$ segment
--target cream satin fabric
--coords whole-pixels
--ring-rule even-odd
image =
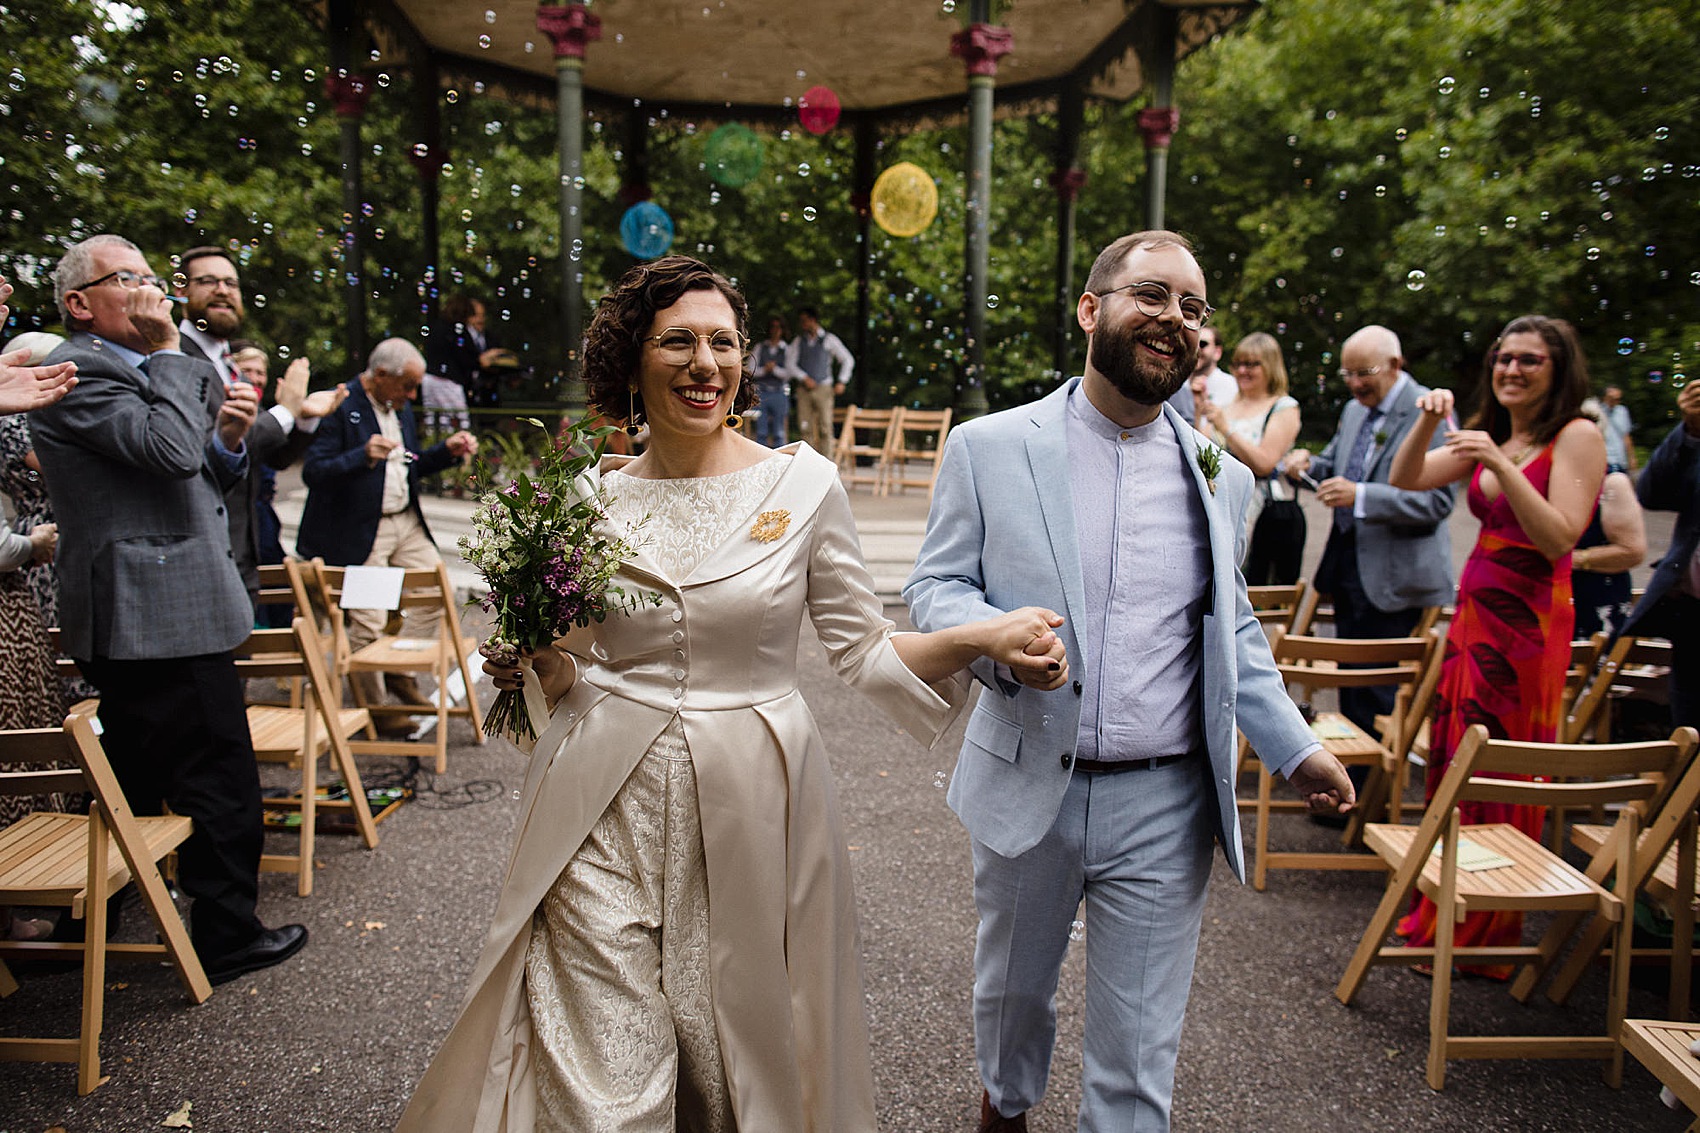
[[[789,468],[757,511],[785,511],[788,521],[782,537],[763,544],[742,527],[680,583],[673,583],[641,553],[622,570],[621,586],[661,596],[663,602],[578,633],[567,643],[580,658],[581,679],[557,707],[534,748],[514,853],[466,1005],[398,1126],[399,1133],[531,1133],[536,1117],[531,1062],[532,1029],[522,986],[525,952],[535,909],[646,750],[677,714],[683,726],[696,774],[710,897],[710,950],[716,1022],[739,1127],[752,1133],[874,1130],[873,1096],[851,875],[824,745],[794,680],[803,617],[808,616],[838,674],[929,747],[960,711],[968,686],[961,677],[929,688],[902,665],[864,563],[847,500],[831,462],[798,444]]]

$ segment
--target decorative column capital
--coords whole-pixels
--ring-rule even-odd
[[[950,43],[951,54],[964,59],[968,76],[996,76],[998,59],[1012,49],[1012,33],[1006,28],[989,24],[975,23],[952,35]]]
[[[408,150],[408,158],[412,162],[421,178],[428,181],[434,181],[439,177],[442,167],[449,161],[449,154],[445,147],[438,145],[429,145],[421,143]]]
[[[600,17],[588,10],[582,3],[573,2],[563,5],[540,5],[537,11],[537,27],[551,39],[555,59],[572,58],[583,60],[588,43],[600,39],[602,33]]]
[[[1052,173],[1049,180],[1060,199],[1071,202],[1077,199],[1088,178],[1087,170],[1075,167],[1065,169],[1059,168]]]
[[[358,119],[362,117],[373,90],[370,76],[360,73],[343,72],[326,76],[325,83],[326,94],[334,103],[336,114],[341,117]]]
[[[1156,149],[1165,149],[1169,147],[1179,123],[1179,111],[1173,107],[1148,107],[1140,111],[1137,118],[1138,124],[1143,134],[1147,148]]]

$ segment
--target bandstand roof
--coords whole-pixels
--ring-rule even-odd
[[[949,55],[949,37],[959,29],[968,0],[957,0],[952,14],[941,0],[597,0],[590,8],[602,21],[602,37],[588,46],[583,67],[587,96],[709,111],[731,109],[749,116],[787,113],[807,88],[822,84],[835,92],[846,112],[896,117],[953,113],[961,108],[965,82],[963,61]],[[1012,50],[999,62],[996,81],[1001,102],[1053,97],[1065,82],[1078,77],[1089,97],[1125,100],[1140,93],[1145,80],[1136,50],[1159,6],[1175,10],[1178,60],[1256,8],[1256,0],[1232,4],[1209,0],[1016,0],[996,20],[1013,34]],[[535,0],[355,0],[380,39],[395,37],[406,54],[428,49],[445,83],[472,80],[506,88],[509,95],[553,97],[555,64],[549,39],[537,28]]]

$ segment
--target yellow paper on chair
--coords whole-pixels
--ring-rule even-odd
[[[1350,722],[1342,719],[1320,719],[1310,725],[1313,732],[1320,741],[1353,739],[1357,737],[1358,731]]]
[[[1507,867],[1516,864],[1513,860],[1465,837],[1460,837],[1458,851],[1458,867],[1467,872],[1475,872]],[[1430,856],[1437,857],[1442,853],[1443,845],[1437,842]]]

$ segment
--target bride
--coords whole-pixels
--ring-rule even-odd
[[[601,469],[614,528],[642,527],[642,546],[615,580],[627,592],[661,600],[584,629],[527,658],[493,655],[484,666],[500,688],[524,687],[537,732],[512,858],[464,1009],[400,1121],[400,1133],[451,1131],[872,1131],[876,1125],[851,874],[822,739],[796,685],[798,637],[806,614],[837,673],[929,746],[955,717],[967,690],[959,672],[981,656],[1064,683],[1069,675],[1053,612],[1029,607],[935,634],[895,633],[873,591],[834,464],[801,443],[770,451],[729,428],[756,393],[745,371],[747,304],[735,285],[702,263],[676,255],[632,268],[600,302],[585,341],[585,384],[594,409],[631,425],[647,422],[651,442],[642,457],[606,457]]]

